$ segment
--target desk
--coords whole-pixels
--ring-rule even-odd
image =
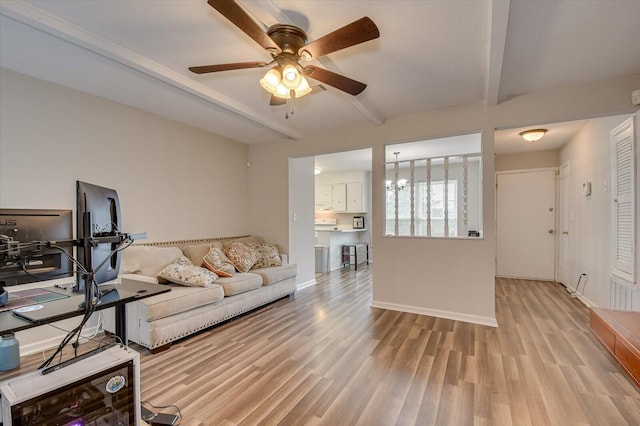
[[[71,292],[71,284],[68,288],[56,287],[50,287],[49,290],[69,296],[63,299],[54,300],[43,304],[47,310],[47,317],[41,320],[31,322],[18,317],[8,311],[0,312],[0,334],[12,333],[70,318],[83,315],[85,311],[78,306],[84,301],[84,294]],[[110,297],[110,301],[96,305],[95,311],[106,309],[114,307],[116,324],[115,334],[121,339],[123,344],[127,345],[126,324],[126,303],[171,291],[171,287],[126,279],[122,279],[121,284],[116,286],[117,294],[115,298]]]

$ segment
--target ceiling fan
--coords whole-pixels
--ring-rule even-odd
[[[333,52],[371,40],[379,37],[379,30],[373,21],[367,17],[361,18],[314,41],[307,43],[307,35],[301,28],[286,24],[275,24],[266,31],[234,0],[208,0],[208,4],[255,41],[271,55],[272,61],[267,63],[263,61],[231,63],[190,67],[189,70],[198,74],[241,69],[266,67],[275,64],[260,81],[262,87],[272,94],[270,105],[283,105],[290,99],[298,98],[313,91],[304,77],[313,79],[355,96],[359,94],[366,88],[365,84],[347,77],[313,65],[302,65],[301,61],[308,61]]]

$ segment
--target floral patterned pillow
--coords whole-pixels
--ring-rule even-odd
[[[253,251],[250,247],[243,243],[234,241],[225,246],[225,254],[238,271],[243,273],[249,271],[254,264],[258,261],[259,257],[257,253]]]
[[[249,242],[245,244],[248,246],[259,255],[258,261],[253,265],[251,269],[263,268],[277,266],[282,266],[282,262],[277,248],[273,244],[259,243],[253,243]]]
[[[170,282],[186,286],[205,287],[214,283],[218,276],[214,273],[206,269],[196,266],[185,256],[182,256],[172,263],[166,266],[163,270],[159,272],[158,276]]]
[[[213,272],[217,275],[221,277],[232,277],[235,273],[235,267],[220,248],[216,247],[211,247],[208,253],[203,257],[204,266]]]

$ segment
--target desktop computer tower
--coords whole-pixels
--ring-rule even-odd
[[[1,407],[1,417],[3,426],[49,425],[103,425],[118,426],[140,425],[140,384],[139,353],[118,345],[98,352],[71,364],[58,369],[52,368],[48,374],[42,374],[42,369],[12,378],[0,383]]]

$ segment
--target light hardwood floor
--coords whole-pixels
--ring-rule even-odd
[[[338,271],[318,277],[317,285],[298,292],[294,299],[285,299],[173,345],[169,351],[154,355],[141,349],[142,399],[157,405],[177,404],[183,415],[182,425],[460,425],[640,425],[640,392],[609,357],[588,331],[588,310],[556,283],[502,279],[496,279],[496,311],[499,328],[371,308],[371,268],[365,267],[358,271]],[[23,360],[21,371],[38,363],[30,358]]]

